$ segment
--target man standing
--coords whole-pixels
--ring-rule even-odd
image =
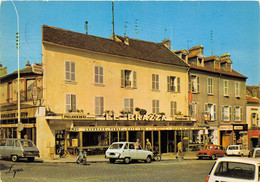
[[[183,158],[183,144],[181,140],[178,144],[178,151],[177,156],[179,159],[179,156],[182,160]]]
[[[138,137],[136,140],[136,144],[135,145],[136,149],[140,149],[140,141]]]

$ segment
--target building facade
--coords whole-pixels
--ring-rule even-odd
[[[247,116],[246,120],[248,125],[248,132],[249,148],[251,149],[256,147],[260,147],[260,123],[259,119],[260,113],[260,101],[259,97],[260,93],[260,87],[258,86],[246,86],[247,91],[246,93],[247,97],[247,101],[246,112]]]
[[[189,114],[191,118],[197,120],[198,125],[206,127],[208,129],[200,131],[200,141],[204,141],[204,143],[221,144],[224,148],[231,144],[240,144],[247,145],[248,141],[247,140],[246,107],[246,99],[245,95],[246,91],[246,77],[232,69],[232,62],[229,54],[225,54],[220,57],[216,56],[205,57],[203,53],[203,48],[201,45],[192,48],[188,51],[184,50],[174,51],[178,56],[182,58],[190,65],[189,76],[189,91],[192,98],[189,107]]]

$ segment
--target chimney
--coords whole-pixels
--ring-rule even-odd
[[[88,35],[88,21],[85,21],[85,25],[86,35]]]
[[[222,60],[230,60],[230,54],[228,53],[224,53],[226,54],[222,54],[220,58]]]
[[[25,66],[27,67],[25,68],[31,67],[31,64],[29,62],[28,60]]]
[[[203,55],[203,49],[204,49],[202,45],[198,45],[200,46],[196,46],[189,49],[189,56],[191,56],[201,54]]]
[[[164,44],[170,51],[171,47],[171,40],[170,42],[169,38],[162,40],[162,44]]]
[[[1,61],[0,64],[0,77],[7,75],[7,67],[1,67],[3,66]]]
[[[228,53],[224,54],[222,54],[220,58],[221,60],[221,66],[222,70],[226,71],[230,71],[231,73],[232,69],[232,66],[231,68],[232,61],[230,59],[230,54]]]

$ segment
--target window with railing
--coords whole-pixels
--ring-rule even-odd
[[[232,109],[231,106],[222,106],[222,120],[225,121],[231,121],[231,113]]]
[[[137,88],[137,76],[136,71],[128,70],[121,70],[121,87]]]
[[[242,107],[240,106],[235,106],[234,109],[234,120],[237,121],[242,121],[243,118],[241,117],[243,116]]]
[[[167,76],[167,91],[170,92],[180,92],[180,86],[181,84],[180,77],[171,76]]]

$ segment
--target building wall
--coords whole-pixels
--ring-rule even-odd
[[[45,43],[43,46],[44,83],[44,95],[45,105],[50,108],[53,112],[60,113],[65,113],[65,98],[66,94],[77,94],[77,109],[82,110],[86,113],[95,114],[95,96],[104,96],[104,110],[113,110],[117,114],[124,109],[124,98],[134,98],[134,108],[137,107],[147,110],[147,114],[152,113],[152,99],[160,100],[160,112],[164,112],[169,118],[170,114],[170,101],[177,101],[178,112],[180,111],[184,114],[188,114],[188,82],[187,69],[169,65],[158,64],[116,56],[112,56],[73,49],[66,48],[61,46],[56,46]],[[121,70],[126,69],[136,71],[137,75],[137,89],[121,88]],[[75,62],[76,68],[76,83],[65,83],[65,62],[66,60]],[[181,93],[175,93],[167,92],[167,76],[175,76],[180,77],[181,83]],[[104,85],[94,85],[94,66],[103,66],[104,70]],[[159,91],[152,91],[152,74],[159,74]]]

